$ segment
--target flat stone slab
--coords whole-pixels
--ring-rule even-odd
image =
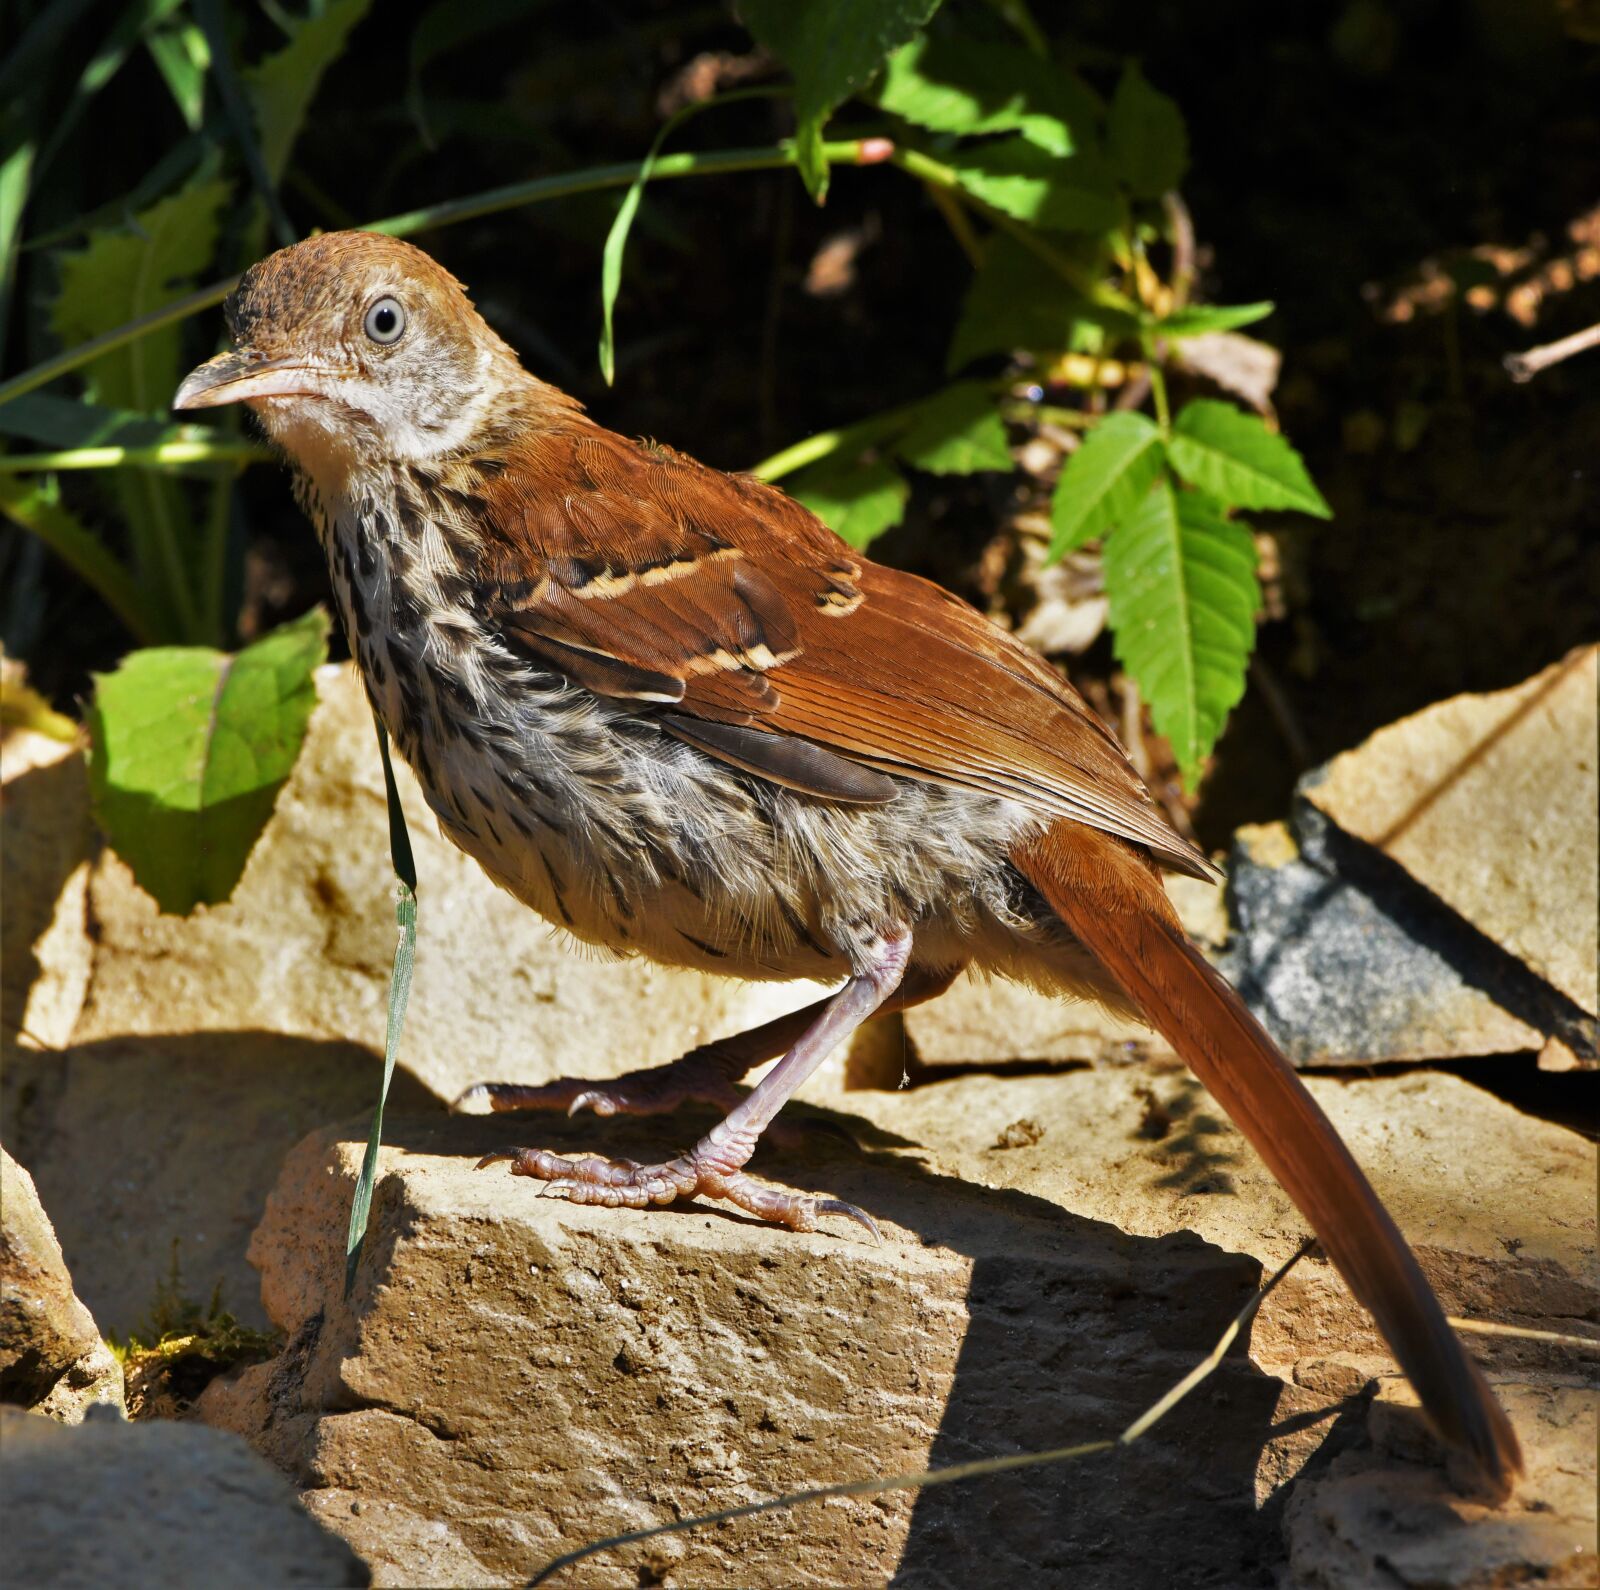
[[[101,1590],[112,1585],[134,1590],[257,1590],[264,1586],[362,1586],[371,1582],[368,1569],[346,1544],[306,1515],[287,1481],[234,1435],[193,1424],[155,1422],[129,1426],[114,1414],[68,1428],[35,1414],[0,1407],[0,1502],[5,1516],[5,1577],[8,1584],[68,1590]]]
[[[342,1297],[344,1227],[361,1145],[355,1127],[313,1134],[290,1157],[251,1249],[269,1313],[291,1336],[282,1357],[207,1388],[200,1415],[244,1433],[307,1489],[307,1505],[367,1557],[381,1583],[513,1583],[584,1540],[808,1486],[1115,1434],[1205,1354],[1261,1275],[1299,1242],[1300,1220],[1248,1149],[1186,1076],[1155,1064],[1042,1076],[948,1079],[900,1093],[838,1088],[827,1097],[868,1150],[819,1134],[815,1151],[764,1158],[763,1173],[857,1201],[885,1224],[882,1246],[834,1231],[798,1237],[701,1204],[647,1212],[573,1208],[475,1158],[510,1141],[653,1158],[698,1130],[695,1122],[400,1116],[391,1124],[364,1262],[349,1304]],[[1300,1483],[1348,1450],[1449,1497],[1430,1439],[1404,1408],[1384,1415],[1402,1433],[1375,1446],[1361,1388],[1395,1379],[1380,1342],[1326,1264],[1305,1262],[1256,1319],[1248,1357],[1233,1355],[1187,1406],[1119,1456],[931,1491],[831,1502],[614,1550],[571,1582],[790,1585],[889,1581],[952,1586],[1073,1573],[1093,1584],[1264,1583],[1290,1563],[1284,1510]],[[1413,1238],[1451,1310],[1526,1324],[1594,1320],[1593,1150],[1574,1134],[1530,1120],[1452,1077],[1313,1083]],[[1563,1400],[1568,1361],[1547,1348],[1485,1338],[1482,1355],[1496,1383]],[[1493,1521],[1557,1517],[1583,1529],[1536,1487]]]

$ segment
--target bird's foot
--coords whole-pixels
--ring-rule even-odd
[[[603,1117],[622,1115],[646,1116],[671,1112],[690,1101],[707,1103],[726,1113],[741,1097],[731,1081],[726,1063],[709,1053],[698,1049],[670,1063],[629,1072],[608,1081],[568,1078],[541,1085],[479,1083],[458,1096],[452,1108],[486,1103],[491,1113],[561,1109],[571,1116],[588,1109]]]
[[[820,1215],[839,1215],[853,1219],[881,1242],[881,1232],[868,1214],[846,1201],[804,1194],[754,1180],[739,1169],[716,1164],[717,1156],[703,1145],[668,1162],[650,1165],[595,1156],[571,1159],[543,1150],[509,1148],[486,1155],[476,1168],[509,1161],[512,1174],[544,1181],[546,1194],[574,1203],[641,1209],[699,1195],[724,1200],[754,1215],[801,1232],[815,1231]]]

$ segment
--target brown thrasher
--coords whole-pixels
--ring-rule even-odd
[[[870,1219],[847,1204],[759,1184],[742,1172],[759,1135],[823,1058],[870,1014],[934,997],[967,965],[1141,1013],[1182,1055],[1293,1197],[1356,1296],[1371,1310],[1441,1435],[1474,1459],[1485,1487],[1503,1496],[1522,1467],[1516,1434],[1447,1322],[1414,1256],[1331,1124],[1242,1001],[1187,940],[1161,884],[1157,865],[1206,878],[1213,869],[1158,811],[1116,741],[1067,682],[1023,645],[937,585],[869,562],[778,489],[603,430],[572,399],[527,373],[445,270],[416,248],[378,234],[325,234],[274,254],[247,272],[225,308],[235,346],[184,380],[175,408],[248,402],[293,466],[298,496],[324,544],[344,625],[371,699],[448,835],[511,893],[584,942],[704,971],[761,979],[845,978],[832,998],[613,1085],[487,1086],[492,1105],[654,1113],[692,1096],[728,1105],[727,1117],[688,1153],[658,1166],[516,1149],[492,1156],[577,1202],[639,1207],[704,1194],[805,1231],[822,1212]],[[778,1055],[778,1065],[743,1098],[733,1082]]]

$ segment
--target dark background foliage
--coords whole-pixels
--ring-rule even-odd
[[[1184,190],[1199,238],[1204,298],[1279,305],[1259,332],[1285,354],[1277,411],[1336,512],[1332,523],[1253,515],[1276,535],[1279,561],[1250,688],[1221,745],[1200,818],[1204,837],[1280,811],[1296,773],[1394,717],[1450,693],[1512,684],[1593,633],[1600,606],[1600,539],[1593,471],[1600,402],[1594,355],[1513,386],[1501,357],[1600,319],[1595,174],[1600,168],[1600,56],[1580,5],[1394,0],[1212,6],[1087,2],[1033,7],[1038,24],[1104,85],[1131,54],[1187,116],[1192,159]],[[620,194],[606,192],[499,214],[415,239],[445,260],[535,370],[580,395],[605,424],[668,441],[722,467],[743,467],[794,439],[924,395],[945,382],[944,353],[971,268],[923,190],[887,168],[837,169],[825,208],[816,208],[790,170],[694,179],[651,187],[633,234],[620,298],[617,385],[605,388],[596,367],[600,251]],[[379,1],[326,75],[281,193],[294,230],[343,225],[515,180],[640,157],[670,109],[710,75],[736,83],[752,41],[723,5],[521,0],[480,11],[499,22],[413,70],[415,40],[438,36],[440,8]],[[7,374],[55,350],[43,309],[56,291],[54,233],[136,208],[127,198],[181,161],[189,134],[148,54],[134,53],[68,136],[32,194],[5,340]],[[932,573],[987,607],[1017,605],[1014,518],[1029,495],[1026,477],[917,478],[909,515],[873,554]],[[68,704],[129,642],[97,599],[17,530],[4,530],[4,643],[57,702]],[[246,637],[301,611],[325,591],[320,556],[277,470],[253,469],[236,491],[232,569]],[[85,4],[30,80],[25,111],[64,105],[83,64],[128,7]],[[687,125],[672,147],[709,149],[770,142],[792,126],[785,103],[758,100],[714,110]],[[255,59],[282,35],[257,6],[224,7],[238,60]],[[1121,683],[1105,637],[1070,669],[1114,715]],[[202,358],[220,332],[214,311],[187,326],[185,351]],[[870,120],[847,107],[836,132]]]

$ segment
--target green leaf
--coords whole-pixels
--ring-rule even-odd
[[[274,186],[280,181],[291,151],[324,74],[343,49],[350,32],[368,11],[371,0],[333,0],[317,15],[292,25],[288,44],[241,75],[255,110],[263,163],[269,179]]]
[[[182,190],[137,214],[123,229],[92,232],[84,249],[59,254],[61,288],[51,312],[52,326],[66,345],[84,342],[184,296],[195,275],[211,262],[230,185],[202,168]],[[179,541],[189,516],[176,483],[140,472],[115,481],[114,492],[131,531],[136,574],[158,599],[176,627],[162,626],[162,633],[184,639],[209,639],[193,589],[195,565]],[[145,413],[165,412],[178,382],[181,326],[175,322],[99,355],[83,367],[89,399],[106,407]]]
[[[1255,508],[1290,508],[1321,518],[1331,518],[1331,509],[1310,478],[1298,453],[1285,439],[1269,430],[1261,419],[1225,402],[1207,399],[1190,401],[1177,417],[1169,443],[1169,455],[1174,468],[1185,480],[1226,504]]]
[[[1151,86],[1136,63],[1127,63],[1111,105],[1108,122],[1108,151],[1119,178],[1135,198],[1154,199],[1177,187],[1188,165],[1187,135],[1181,111],[1173,100]]]
[[[91,785],[97,817],[111,843],[164,912],[186,913],[199,903],[217,903],[229,898],[298,754],[315,698],[313,670],[326,657],[328,621],[322,610],[314,610],[232,656],[199,647],[165,647],[133,652],[113,673],[95,676],[96,692],[89,712]]]
[[[1246,525],[1225,519],[1217,506],[1195,491],[1177,491],[1164,480],[1146,495],[1134,514],[1104,544],[1104,573],[1115,652],[1148,701],[1156,728],[1169,739],[1187,784],[1192,788],[1230,712],[1242,695],[1260,599],[1254,542]]]
[[[1275,306],[1272,302],[1262,301],[1245,305],[1229,306],[1206,305],[1184,307],[1153,323],[1151,327],[1153,334],[1172,340],[1237,329],[1258,322],[1272,313]]]
[[[794,78],[799,168],[808,190],[819,205],[826,197],[830,170],[822,152],[822,133],[829,116],[845,99],[867,87],[892,52],[911,38],[937,11],[941,0],[809,0],[801,5],[792,0],[744,0],[740,12],[751,34],[784,62]]]
[[[1003,421],[996,411],[993,395],[982,382],[958,382],[919,404],[909,413],[909,425],[896,441],[894,450],[904,462],[935,474],[968,474],[980,471],[1010,471],[1014,466]]]
[[[146,40],[146,46],[159,71],[180,114],[191,132],[200,132],[204,119],[205,82],[211,64],[209,50],[202,31],[191,23],[170,28],[161,28],[151,32]]]
[[[1096,121],[1099,109],[1094,97],[1078,79],[1027,50],[953,35],[938,39],[919,37],[890,56],[882,79],[871,96],[882,109],[931,131],[968,135],[1019,131],[1025,139],[1060,157],[1074,152]]]
[[[801,472],[787,488],[793,496],[852,546],[861,549],[901,521],[910,490],[902,475],[887,461],[879,460],[842,468],[831,462]]]
[[[218,234],[219,212],[231,193],[228,182],[202,173],[177,193],[140,212],[124,228],[94,232],[83,249],[60,254],[61,289],[51,312],[52,327],[66,345],[86,341],[182,296],[196,275],[212,260]],[[134,342],[106,352],[84,367],[92,399],[105,405],[145,413],[165,412],[178,380],[180,327],[173,325],[154,330]]]
[[[1144,414],[1120,411],[1101,418],[1067,460],[1057,484],[1052,503],[1053,534],[1048,561],[1053,562],[1066,553],[1115,528],[1136,510],[1163,466],[1163,442],[1158,426]]]
[[[982,354],[1027,349],[1049,354],[1070,349],[1089,327],[1100,327],[1122,335],[1137,331],[1136,320],[1101,309],[1072,291],[1048,264],[1010,237],[994,235],[986,243],[983,261],[967,292],[945,364],[951,374]],[[1075,243],[1064,245],[1067,252],[1082,248],[1086,270],[1094,270],[1100,254],[1099,246]]]
[[[965,146],[946,161],[964,190],[1002,212],[1046,230],[1099,234],[1119,228],[1125,219],[1122,203],[1113,191],[1104,164],[1090,155],[1057,156],[1019,136]]]

